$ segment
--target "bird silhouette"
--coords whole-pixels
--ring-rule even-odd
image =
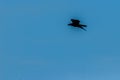
[[[68,24],[70,26],[77,27],[82,29],[86,31],[87,30],[83,28],[88,26],[86,25],[80,24],[80,21],[76,19],[71,19],[72,23]]]

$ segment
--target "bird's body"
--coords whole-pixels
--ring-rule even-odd
[[[80,24],[80,21],[75,19],[71,19],[72,23],[68,24],[69,25],[75,27],[82,28],[80,29],[86,30],[82,27],[87,27],[87,25]]]

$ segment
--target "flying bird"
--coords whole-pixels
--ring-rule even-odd
[[[80,21],[76,19],[71,19],[71,22],[73,23],[67,24],[70,26],[77,27],[82,29],[86,31],[87,30],[83,28],[88,26],[86,25],[80,24]]]

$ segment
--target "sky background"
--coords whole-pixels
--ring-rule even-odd
[[[0,0],[0,80],[120,80],[120,4],[120,0]],[[82,23],[87,25],[87,31],[82,30],[77,28],[73,28],[67,25],[70,21],[71,18],[79,19]]]

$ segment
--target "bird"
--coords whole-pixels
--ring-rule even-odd
[[[86,25],[80,24],[80,20],[75,19],[71,19],[71,22],[73,23],[67,24],[70,26],[77,27],[82,29],[86,31],[87,30],[83,28],[88,26]]]

